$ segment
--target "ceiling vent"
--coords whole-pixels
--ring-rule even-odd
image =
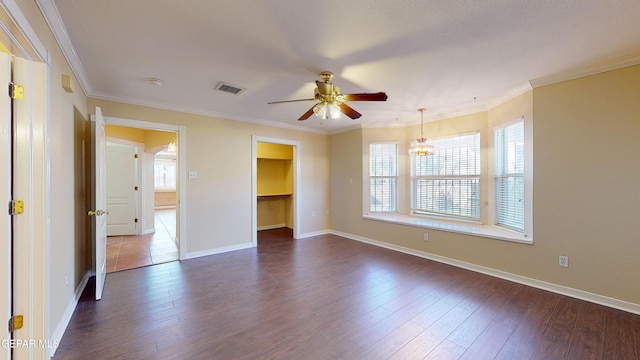
[[[216,87],[215,89],[221,91],[237,95],[238,95],[245,90],[226,83],[219,83]]]

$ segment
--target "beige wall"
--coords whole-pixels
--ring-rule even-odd
[[[539,88],[534,90],[534,154],[535,158],[534,209],[537,255],[541,266],[535,270],[535,275],[572,287],[640,304],[640,287],[636,276],[640,273],[640,244],[638,230],[640,195],[638,188],[640,176],[640,65]],[[558,253],[570,256],[570,268],[562,272],[553,266],[557,261]]]
[[[640,289],[635,275],[640,273],[640,244],[636,226],[640,193],[637,188],[640,177],[639,143],[640,123],[640,65],[535,89],[487,112],[438,122],[425,124],[425,136],[437,136],[479,128],[482,137],[488,139],[496,123],[510,121],[521,116],[533,117],[534,177],[533,201],[534,205],[534,244],[530,245],[439,231],[429,230],[429,243],[421,240],[426,229],[362,219],[362,202],[363,156],[370,140],[401,139],[401,134],[387,135],[389,129],[364,129],[331,136],[332,211],[332,228],[347,233],[539,280],[633,303],[640,304]],[[570,256],[570,268],[558,267],[558,255]],[[420,129],[408,128],[406,139],[416,138]],[[486,154],[482,162],[489,164]],[[407,151],[400,149],[401,157]],[[353,176],[353,185],[347,182]],[[483,148],[489,143],[482,140]]]
[[[252,238],[251,229],[252,214],[251,173],[253,159],[251,155],[252,135],[296,141],[300,142],[299,152],[300,160],[299,198],[300,206],[300,231],[302,235],[328,229],[329,191],[329,145],[328,136],[264,126],[203,116],[93,99],[88,101],[90,112],[99,105],[106,116],[186,126],[187,171],[197,171],[197,179],[187,179],[187,253],[193,253],[246,244],[250,243]],[[317,213],[316,217],[311,216],[312,211]]]

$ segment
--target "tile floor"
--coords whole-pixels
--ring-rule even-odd
[[[107,273],[178,260],[178,251],[175,242],[175,232],[176,226],[175,213],[175,209],[164,209],[155,211],[155,233],[139,236],[109,236],[107,239]]]

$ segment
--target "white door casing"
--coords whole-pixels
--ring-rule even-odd
[[[12,299],[13,315],[19,314],[24,316],[24,327],[13,332],[14,341],[25,343],[35,340],[47,341],[49,334],[49,318],[48,313],[50,290],[49,268],[50,240],[50,205],[51,201],[50,174],[49,129],[49,67],[44,63],[35,62],[19,58],[13,58],[13,81],[24,87],[24,99],[12,101],[14,127],[13,150],[13,198],[24,201],[24,213],[13,217],[13,236]],[[45,358],[52,348],[44,347],[15,347],[12,354],[14,358]]]
[[[107,223],[107,236],[126,235],[137,235],[136,220],[137,199],[136,186],[137,181],[136,170],[136,147],[124,144],[119,144],[108,142],[106,148],[106,163],[107,208],[108,212]]]
[[[11,139],[12,135],[11,128],[11,101],[8,96],[0,96],[0,169],[4,170],[0,176],[0,204],[8,204],[11,199],[11,179],[12,175],[11,158]],[[2,229],[0,236],[0,306],[2,314],[2,324],[7,324],[11,315],[11,299],[12,295],[11,286],[11,217],[7,212],[3,212],[0,216],[0,229]],[[11,80],[11,58],[9,54],[0,52],[0,84],[9,84]],[[0,359],[9,359],[11,354],[10,347],[0,347]],[[8,341],[11,337],[7,327],[3,327],[1,342]]]
[[[106,237],[107,232],[106,227],[107,222],[106,201],[106,140],[105,133],[104,118],[100,107],[96,107],[95,114],[91,117],[92,123],[92,139],[93,143],[92,152],[92,158],[94,165],[94,173],[93,180],[94,184],[93,199],[93,209],[89,215],[93,215],[95,260],[96,282],[96,289],[95,298],[99,301],[102,297],[106,279]]]

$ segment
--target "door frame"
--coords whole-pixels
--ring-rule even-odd
[[[292,200],[293,212],[293,238],[298,239],[300,235],[299,214],[299,206],[300,196],[298,180],[299,178],[299,164],[300,142],[293,140],[275,138],[252,135],[252,169],[252,188],[251,192],[252,198],[252,245],[257,246],[257,186],[257,143],[260,142],[285,145],[289,145],[293,147],[293,191]]]
[[[176,220],[176,239],[178,243],[179,260],[187,260],[187,220],[186,216],[187,200],[186,194],[187,184],[186,153],[187,140],[186,131],[186,126],[129,119],[105,116],[105,124],[143,129],[148,130],[168,131],[177,133],[178,149],[177,157],[178,161],[178,170],[177,187],[178,203],[176,206],[177,213]]]

